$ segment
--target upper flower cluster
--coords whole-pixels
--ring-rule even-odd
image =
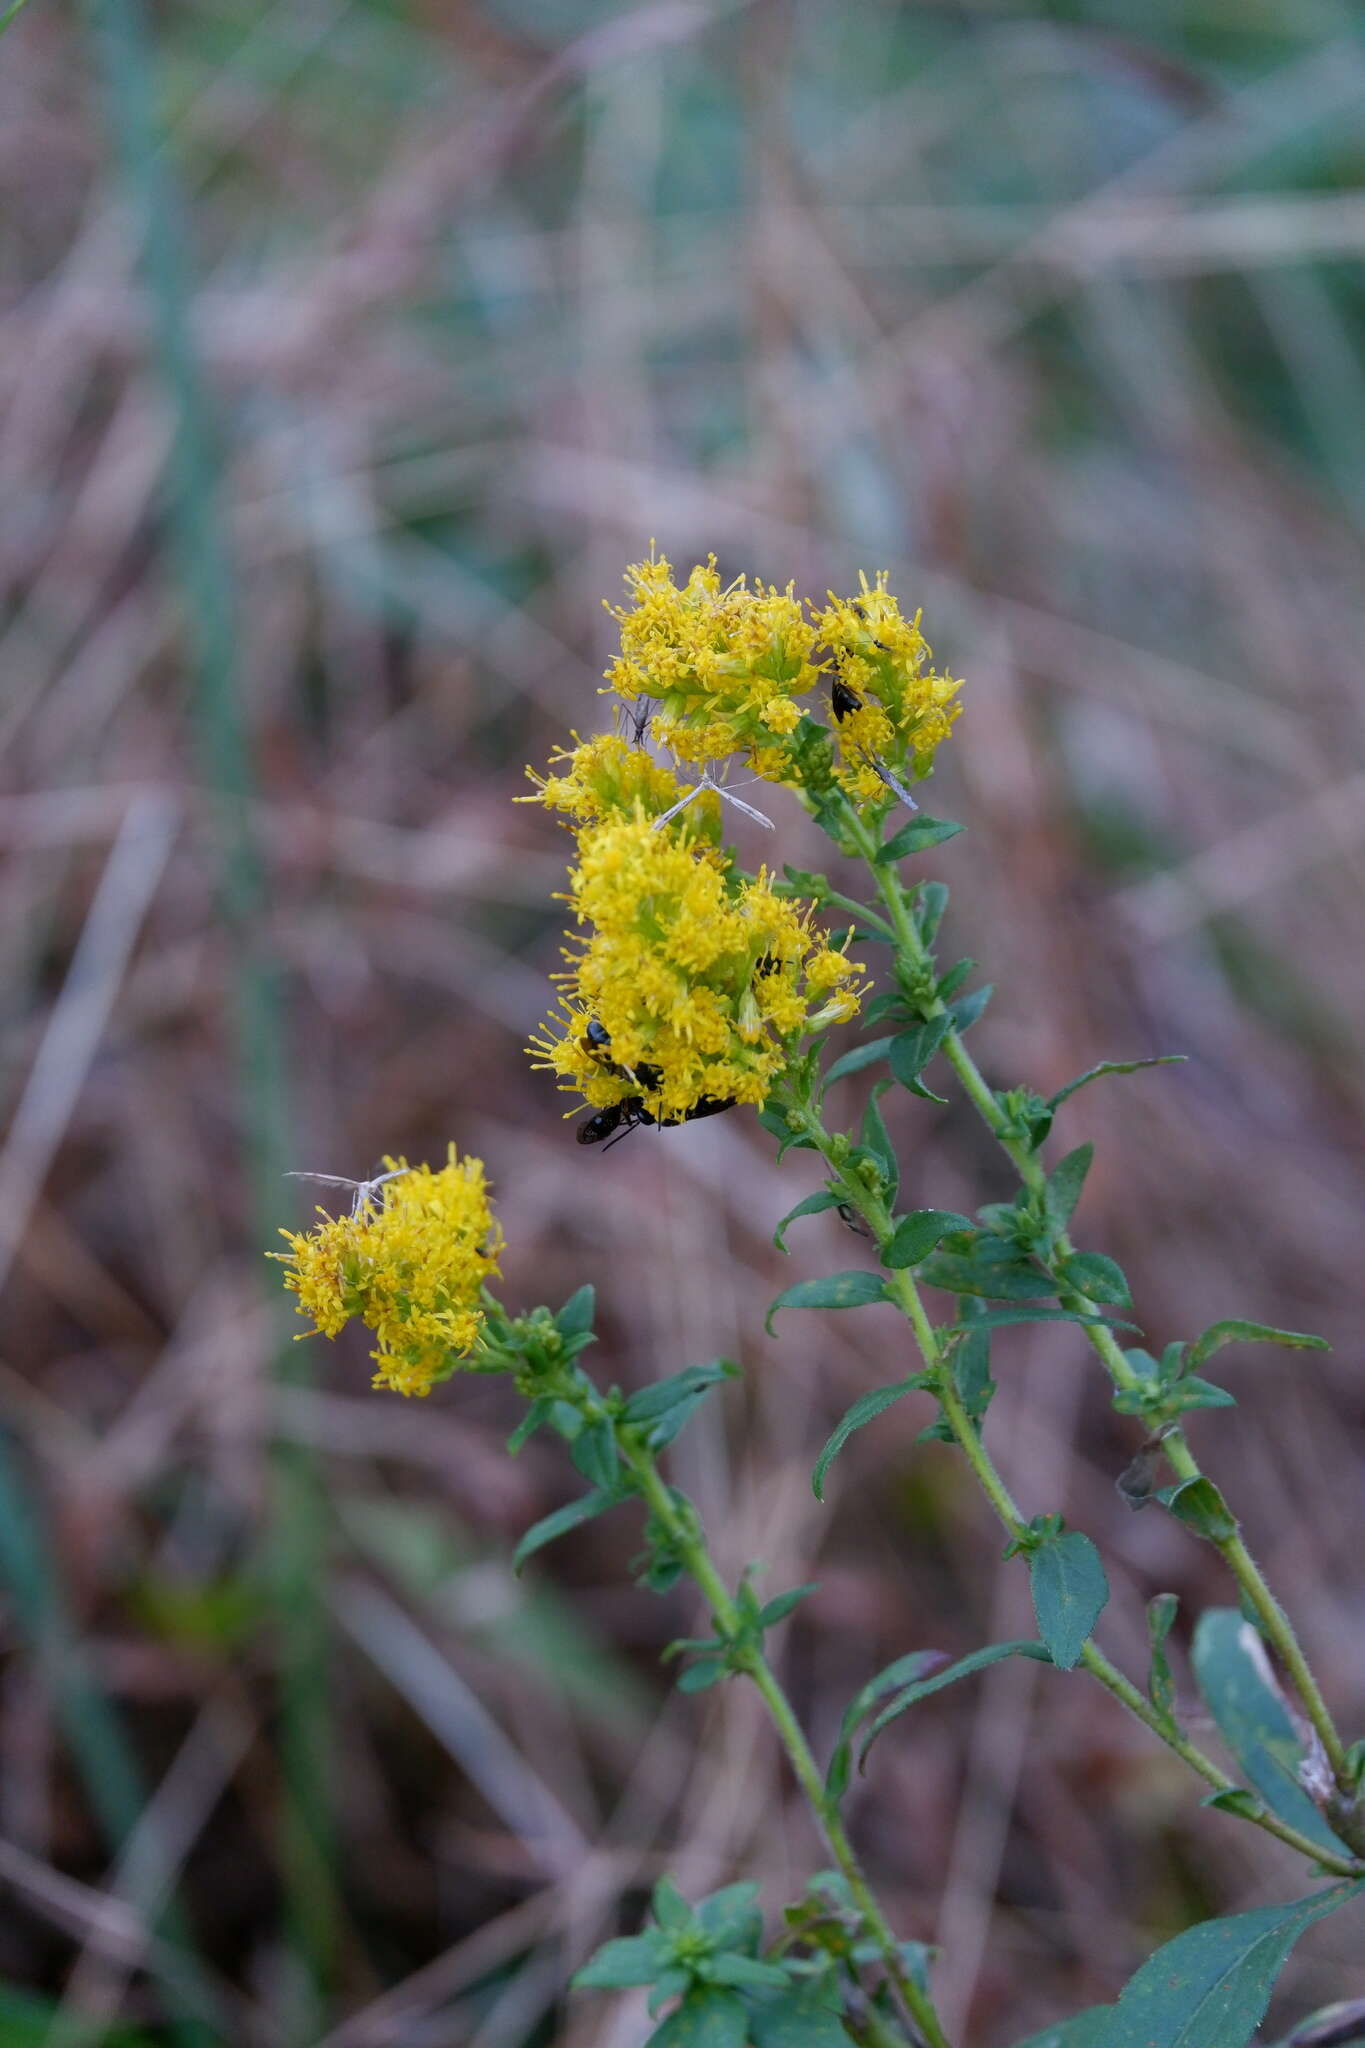
[[[705,566],[695,566],[683,588],[674,585],[670,563],[664,557],[631,565],[625,573],[633,604],[608,608],[621,629],[621,655],[606,674],[611,687],[625,700],[649,699],[660,706],[653,721],[654,737],[681,761],[698,765],[779,744],[800,724],[801,708],[795,700],[813,689],[821,671],[813,656],[818,632],[789,584],[785,591],[758,583],[751,590],[742,576],[722,590],[713,555]]]
[[[765,872],[748,878],[693,837],[688,813],[662,829],[638,804],[635,811],[582,828],[568,895],[580,931],[572,934],[559,1010],[531,1047],[538,1060],[594,1108],[624,1106],[649,1120],[670,1124],[731,1103],[762,1104],[798,1036],[855,1014],[859,967],[812,929],[808,916],[775,892]]]
[[[621,652],[606,678],[621,699],[653,703],[652,736],[681,762],[701,766],[740,753],[758,775],[819,800],[835,782],[857,806],[908,799],[905,785],[930,773],[935,752],[959,713],[957,680],[936,670],[918,619],[905,620],[882,572],[850,600],[830,594],[827,608],[809,611],[792,592],[739,578],[722,589],[713,556],[678,587],[665,557],[634,564],[625,572],[632,603],[608,608],[620,626]],[[816,724],[808,698],[823,675],[829,678],[831,725]]]
[[[460,1162],[452,1143],[446,1165],[437,1171],[386,1157],[387,1178],[362,1189],[354,1212],[339,1218],[326,1217],[308,1233],[282,1232],[290,1251],[272,1255],[286,1265],[285,1284],[297,1297],[298,1312],[311,1319],[317,1332],[333,1338],[355,1316],[377,1336],[375,1385],[422,1396],[476,1347],[485,1318],[480,1295],[486,1278],[496,1272],[503,1239],[490,1209],[482,1162],[469,1156]]]

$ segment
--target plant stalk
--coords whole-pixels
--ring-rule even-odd
[[[1279,1655],[1339,1781],[1345,1786],[1345,1746],[1288,1616],[1274,1594],[1238,1529],[1231,1536],[1212,1539]],[[1040,1194],[1047,1179],[1041,1158],[1009,1132],[1000,1104],[955,1027],[947,1033],[940,1047],[975,1109],[1010,1158],[1027,1189]],[[922,979],[932,972],[933,962],[920,937],[895,867],[877,863],[878,839],[849,806],[850,832],[869,868],[895,934],[895,946],[905,970]],[[1130,1392],[1142,1384],[1110,1329],[1101,1324],[1087,1324],[1083,1331],[1116,1387]],[[1163,1449],[1173,1471],[1184,1481],[1204,1476],[1182,1428],[1176,1426],[1163,1438]],[[1083,1313],[1095,1314],[1096,1303],[1060,1283],[1059,1300]],[[923,1013],[927,1018],[943,1014],[948,1006],[935,994],[925,999]],[[1065,1232],[1056,1240],[1056,1257],[1064,1261],[1075,1248]]]
[[[927,2048],[951,2048],[929,1995],[914,1981],[849,1839],[837,1805],[826,1792],[822,1775],[789,1699],[762,1651],[756,1648],[748,1653],[743,1666],[763,1699],[783,1747],[871,1937],[876,1941],[888,1976]],[[642,1497],[668,1533],[705,1601],[720,1636],[731,1640],[740,1633],[740,1616],[702,1536],[690,1517],[683,1514],[649,1451],[625,1430],[617,1433],[622,1457],[636,1478]]]
[[[913,1276],[909,1269],[890,1269],[886,1278],[887,1295],[901,1310],[912,1329],[921,1358],[935,1382],[935,1392],[954,1437],[998,1519],[1012,1541],[1027,1546],[1028,1524],[961,1400],[952,1373]],[[1080,1662],[1113,1696],[1217,1792],[1236,1790],[1236,1783],[1171,1720],[1161,1714],[1091,1640],[1083,1650]],[[857,1177],[840,1166],[830,1137],[816,1111],[801,1107],[796,1114],[839,1183],[848,1203],[865,1219],[881,1252],[893,1234],[894,1222],[884,1202]],[[1336,1857],[1265,1807],[1244,1817],[1312,1860],[1313,1864],[1341,1876],[1359,1875],[1360,1866],[1345,1855]]]

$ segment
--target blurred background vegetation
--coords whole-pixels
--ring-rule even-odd
[[[603,1301],[600,1372],[625,1384],[724,1352],[747,1369],[677,1447],[730,1571],[754,1556],[823,1587],[788,1627],[784,1663],[821,1749],[854,1687],[894,1653],[1031,1632],[1026,1592],[960,1465],[908,1401],[849,1447],[823,1510],[807,1473],[832,1416],[897,1363],[893,1319],[791,1317],[772,1346],[761,1313],[778,1284],[848,1262],[836,1220],[803,1223],[784,1266],[767,1233],[810,1181],[739,1115],[585,1154],[521,1047],[546,1004],[566,840],[511,798],[567,728],[594,729],[621,566],[649,546],[821,591],[883,565],[967,691],[931,804],[971,830],[931,861],[955,889],[949,932],[998,985],[974,1044],[993,1077],[1053,1089],[1094,1060],[1180,1050],[1191,1063],[1086,1091],[1058,1133],[1099,1142],[1080,1239],[1123,1258],[1157,1341],[1238,1313],[1327,1334],[1331,1360],[1248,1353],[1235,1409],[1196,1428],[1354,1735],[1365,1688],[1359,1347],[1365,879],[1361,563],[1365,526],[1365,46],[1352,0],[957,1],[292,0],[30,2],[0,42],[0,929],[6,1134],[0,1154],[0,1886],[0,2036],[5,2042],[628,2048],[645,2030],[638,2003],[563,1998],[565,1976],[669,1868],[689,1892],[752,1874],[774,1913],[819,1855],[745,1690],[679,1698],[655,1660],[690,1612],[629,1587],[624,1518],[597,1525],[511,1578],[514,1539],[569,1489],[551,1448],[507,1462],[504,1392],[454,1381],[423,1405],[369,1393],[363,1343],[297,1346],[261,1251],[314,1197],[286,1167],[362,1176],[387,1149],[436,1160],[450,1136],[489,1162],[509,1241],[508,1300],[557,1300],[591,1277]],[[1099,1692],[1027,1664],[926,1704],[884,1741],[852,1819],[899,1927],[940,1943],[944,2010],[986,2048],[1113,1991],[1149,1946],[1192,1920],[1301,1889],[1292,1857],[1197,1804],[1197,1787]],[[1133,1443],[1079,1340],[1021,1329],[998,1339],[997,1453],[1029,1510],[1064,1506],[1111,1560],[1107,1648],[1140,1665],[1147,1596],[1227,1602],[1216,1558],[1113,1490]],[[900,1098],[909,1198],[961,1209],[1011,1190],[969,1115]],[[1365,1990],[1349,1924],[1304,1943],[1277,2013]],[[782,859],[819,865],[820,842],[793,804],[778,816]]]

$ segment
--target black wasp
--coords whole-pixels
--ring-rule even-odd
[[[731,1100],[702,1096],[683,1116],[660,1118],[646,1108],[642,1094],[635,1094],[595,1112],[576,1132],[577,1143],[594,1144],[604,1141],[616,1142],[637,1127],[661,1125],[667,1127],[717,1114],[735,1105]],[[629,1069],[606,1058],[606,1049],[611,1044],[610,1036],[598,1019],[589,1019],[581,1044],[583,1051],[601,1062],[613,1073],[632,1081],[642,1090],[657,1090],[663,1079],[658,1067],[643,1063]]]
[[[840,721],[863,707],[863,700],[854,690],[841,680],[835,679],[831,685],[831,707],[834,717]]]

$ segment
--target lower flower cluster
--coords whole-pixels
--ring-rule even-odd
[[[481,1294],[486,1280],[497,1273],[503,1237],[492,1215],[482,1162],[469,1156],[460,1161],[452,1143],[444,1168],[409,1167],[404,1159],[386,1158],[383,1182],[362,1187],[352,1214],[324,1220],[309,1233],[282,1232],[290,1250],[269,1255],[285,1264],[285,1285],[296,1296],[298,1312],[311,1319],[316,1332],[332,1338],[357,1318],[376,1336],[374,1385],[409,1395],[424,1395],[476,1349],[485,1320]]]

